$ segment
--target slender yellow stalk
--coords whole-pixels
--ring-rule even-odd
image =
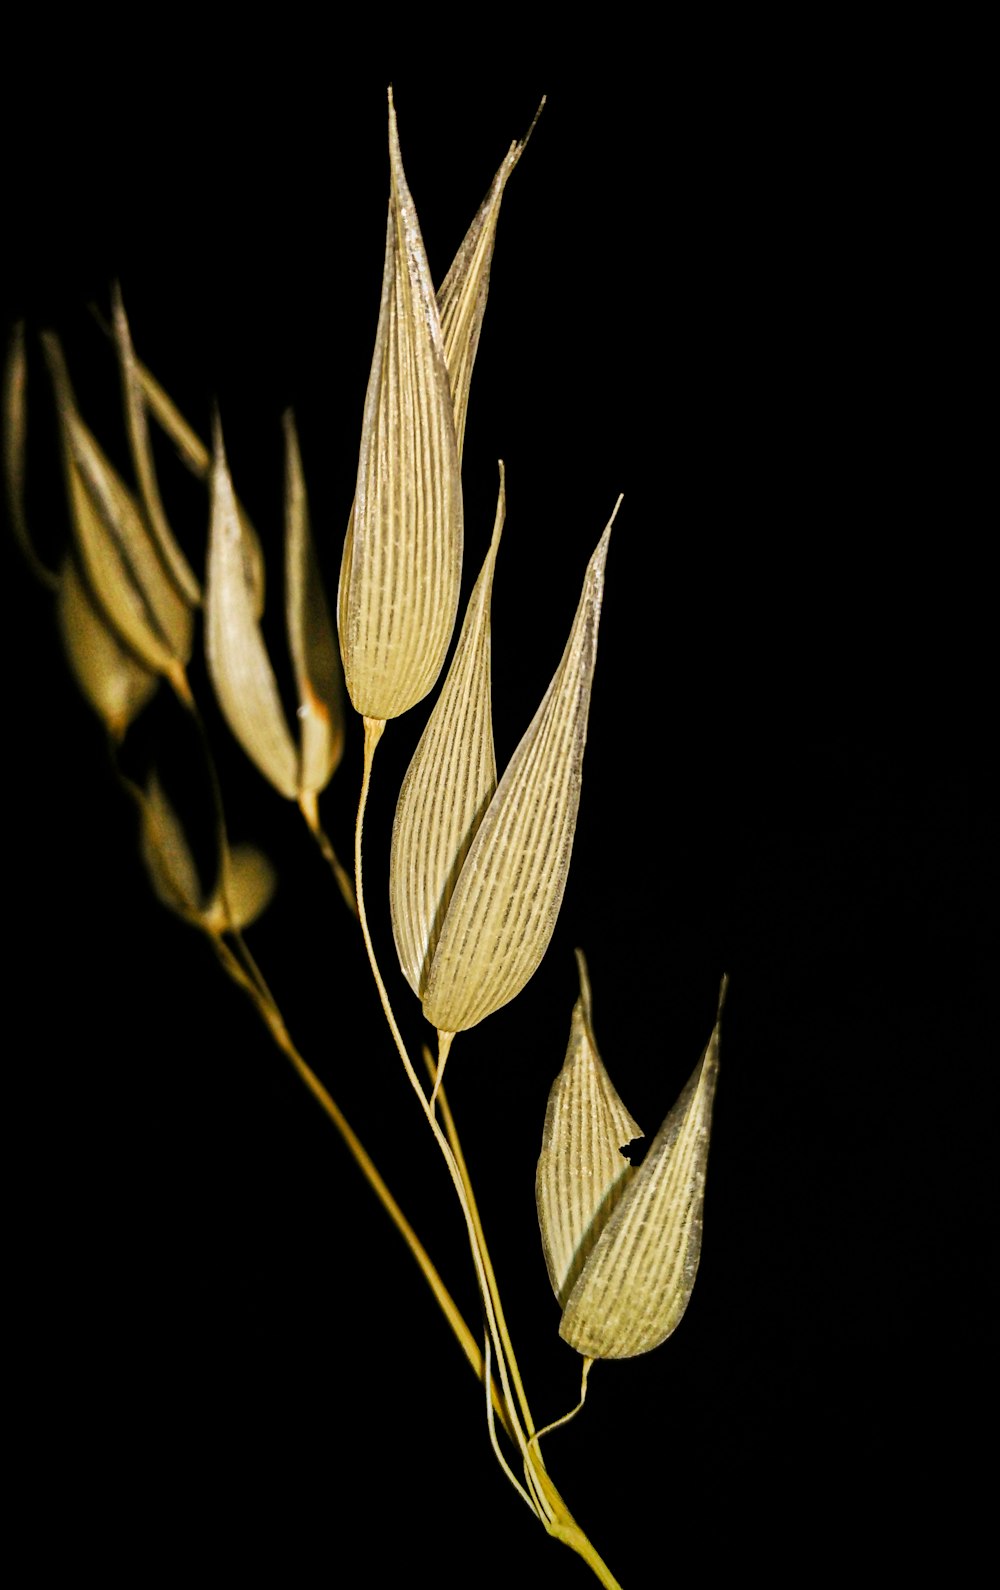
[[[517,1417],[504,1351],[497,1324],[478,1234],[471,1213],[462,1179],[449,1144],[421,1086],[398,1026],[378,964],[368,925],[364,901],[362,857],[363,825],[369,790],[373,757],[385,727],[385,720],[363,715],[365,733],[363,774],[355,834],[355,882],[359,919],[372,972],[390,1031],[410,1082],[445,1160],[463,1212],[489,1330],[497,1355],[497,1365],[509,1417],[516,1441],[527,1469],[528,1455],[527,1437]],[[538,1511],[542,1522],[546,1521],[545,1497],[540,1495]]]
[[[365,718],[364,766],[355,835],[355,879],[359,919],[373,975],[387,1021],[402,1062],[445,1159],[463,1209],[487,1322],[485,1362],[489,1364],[491,1339],[497,1355],[497,1365],[513,1435],[520,1450],[533,1502],[511,1471],[496,1442],[492,1418],[487,1414],[490,1434],[499,1463],[517,1491],[536,1511],[547,1532],[583,1558],[606,1590],[623,1589],[574,1518],[548,1474],[536,1440],[526,1437],[516,1414],[510,1384],[511,1375],[516,1378],[518,1397],[529,1432],[535,1428],[523,1391],[506,1323],[501,1331],[493,1295],[499,1296],[482,1229],[468,1182],[468,1173],[459,1169],[460,1156],[443,1133],[431,1103],[423,1091],[395,1019],[374,952],[365,911],[362,862],[363,826],[375,749],[385,728],[385,720]],[[443,1114],[448,1105],[439,1089]],[[453,1120],[450,1127],[457,1144]]]
[[[424,1046],[424,1057],[437,1097],[446,1134],[465,1189],[470,1214],[475,1228],[503,1346],[510,1366],[511,1376],[521,1409],[529,1441],[535,1440],[533,1421],[509,1335],[500,1296],[471,1181],[452,1113],[441,1079],[441,1066],[435,1067],[430,1051]]]
[[[293,1043],[277,1003],[240,932],[230,934],[239,949],[239,959],[220,935],[212,932],[196,919],[189,919],[207,933],[222,967],[234,982],[246,992],[271,1035],[336,1128],[358,1166],[410,1250],[474,1372],[481,1381],[487,1375],[479,1346],[421,1241],[392,1194],[360,1139],[330,1094]],[[220,824],[224,822],[217,774],[202,720],[192,699],[190,706],[203,739]],[[121,785],[142,810],[146,794],[120,769],[114,737],[108,737],[111,758]],[[491,1378],[488,1391],[494,1408],[512,1442],[515,1438],[504,1401]]]
[[[313,1071],[292,1041],[278,1007],[266,991],[266,984],[244,944],[240,941],[241,950],[249,965],[245,968],[222,938],[214,937],[213,944],[219,961],[231,979],[247,993],[276,1043],[292,1064],[297,1073],[334,1125],[359,1168],[409,1248],[473,1370],[480,1380],[484,1380],[485,1364],[477,1342],[422,1244],[357,1135],[329,1092]],[[490,1393],[492,1404],[508,1435],[513,1437],[502,1398],[491,1380]]]
[[[345,902],[354,917],[358,917],[357,905],[352,880],[340,861],[328,836],[323,828],[319,818],[317,798],[314,792],[308,791],[300,794],[298,804],[308,827],[316,841],[321,853],[330,867]]]

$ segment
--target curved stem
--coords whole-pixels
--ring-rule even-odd
[[[354,889],[350,876],[340,861],[328,836],[323,828],[319,818],[317,796],[311,791],[300,795],[298,804],[308,827],[316,841],[321,853],[330,867],[346,905],[353,915],[357,918],[358,912]]]
[[[425,1046],[423,1052],[425,1062],[435,1089],[446,1134],[466,1192],[469,1208],[482,1254],[484,1266],[501,1338],[530,1442],[536,1439],[533,1422],[503,1311],[501,1299],[474,1192],[446,1093],[440,1081],[441,1066],[435,1067],[430,1051]]]
[[[374,753],[385,727],[385,720],[364,716],[365,735],[363,777],[355,833],[355,882],[359,919],[372,972],[388,1025],[408,1078],[435,1137],[452,1179],[464,1216],[490,1335],[496,1351],[498,1371],[516,1441],[528,1473],[528,1451],[527,1438],[517,1417],[504,1352],[502,1348],[479,1239],[463,1181],[450,1146],[422,1088],[396,1021],[375,954],[368,925],[364,901],[362,855],[363,827]],[[538,1513],[547,1526],[547,1504],[543,1494],[532,1486],[539,1501]]]
[[[249,973],[222,939],[212,935],[212,942],[221,965],[234,982],[247,993],[276,1043],[336,1128],[359,1168],[409,1248],[473,1370],[481,1380],[485,1379],[486,1368],[479,1346],[416,1233],[404,1214],[357,1135],[333,1098],[294,1045],[276,1003],[261,991],[257,978]],[[489,1387],[492,1404],[508,1435],[513,1437],[503,1400],[491,1378]]]

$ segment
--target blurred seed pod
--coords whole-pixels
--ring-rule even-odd
[[[638,1133],[597,1056],[589,1029],[589,995],[584,984],[564,1065],[550,1096],[536,1181],[539,1222],[552,1286],[563,1308],[560,1336],[587,1358],[627,1358],[651,1350],[673,1333],[690,1300],[700,1259],[705,1180],[712,1110],[718,1073],[720,1023],[728,980],[723,978],[715,1024],[702,1058],[651,1144],[641,1167],[618,1169],[614,1156]]]
[[[341,757],[343,746],[343,700],[336,640],[313,549],[300,456],[291,414],[285,417],[286,463],[286,621],[296,683],[298,744],[291,735],[255,609],[255,583],[244,526],[226,460],[220,423],[215,421],[205,627],[208,666],[216,696],[232,732],[265,777],[287,798],[306,803],[324,788]]]
[[[249,926],[266,909],[275,889],[276,875],[270,861],[255,846],[239,845],[230,848],[220,829],[221,864],[219,880],[213,892],[206,897],[184,829],[155,772],[144,790],[133,788],[140,807],[140,852],[156,895],[164,905],[191,923],[216,936]]]
[[[55,570],[48,568],[37,555],[29,533],[25,503],[25,481],[27,438],[27,363],[24,322],[19,320],[13,327],[7,348],[4,371],[2,409],[3,421],[3,457],[7,504],[12,528],[21,551],[36,578],[51,590],[58,590],[60,577]]]
[[[193,622],[191,605],[178,592],[167,571],[137,502],[103,453],[78,412],[58,338],[48,332],[42,339],[55,391],[74,538],[78,559],[97,605],[119,640],[149,669],[168,678],[183,698],[188,698],[185,667],[191,653]]]
[[[120,642],[99,611],[71,555],[67,554],[60,572],[57,596],[57,610],[59,625],[71,671],[87,702],[101,718],[113,739],[120,743],[131,723],[156,691],[159,676],[140,663]]]
[[[142,384],[119,285],[115,283],[112,294],[113,332],[122,380],[123,401],[129,445],[145,520],[165,568],[178,593],[191,608],[200,605],[202,592],[199,584],[170,527],[160,496],[151,446]]]

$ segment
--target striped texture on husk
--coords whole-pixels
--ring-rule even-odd
[[[238,510],[223,445],[221,427],[216,419],[205,609],[205,637],[208,666],[216,696],[231,731],[260,771],[286,798],[295,799],[299,788],[299,756],[287,725],[276,682],[255,612],[250,574]]]
[[[449,374],[459,461],[462,455],[470,385],[488,296],[490,272],[499,212],[505,186],[522,153],[524,142],[512,143],[437,293],[437,298],[445,358]]]
[[[462,494],[451,397],[437,307],[414,205],[405,181],[390,92],[389,115],[391,186],[382,295],[375,351],[366,399],[355,497],[342,560],[338,605],[341,649],[348,692],[357,711],[376,720],[396,717],[423,699],[437,680],[453,631],[460,590],[462,558]]]
[[[666,1339],[677,1326],[690,1300],[700,1257],[705,1178],[712,1108],[718,1072],[719,1032],[724,981],[715,1026],[701,1061],[652,1143],[643,1164],[633,1176],[598,1239],[567,1302],[560,1326],[560,1336],[589,1358],[626,1358],[649,1351]]]
[[[422,994],[426,972],[457,879],[479,824],[496,789],[496,766],[492,726],[490,608],[495,562],[505,515],[503,467],[491,546],[471,596],[451,666],[403,782],[395,814],[390,861],[390,903],[394,936],[402,970],[415,993]]]
[[[614,514],[589,563],[579,604],[563,657],[540,706],[512,758],[476,834],[453,893],[430,968],[423,998],[424,1015],[438,1030],[459,1031],[473,1026],[514,998],[534,974],[550,941],[564,892],[578,810],[606,555]]]
[[[582,952],[577,951],[581,988],[572,1016],[571,1031],[564,1064],[549,1094],[536,1177],[536,1203],[547,1271],[560,1306],[564,1306],[597,1238],[634,1172],[621,1149],[643,1133],[617,1094],[599,1054],[593,1033],[590,987]]]

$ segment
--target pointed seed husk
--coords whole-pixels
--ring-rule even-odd
[[[426,982],[423,1001],[424,1016],[439,1030],[457,1032],[473,1026],[514,998],[534,974],[550,941],[564,893],[577,817],[608,542],[618,503],[588,565],[578,608],[563,657],[533,720],[512,757],[474,839],[452,895]]]
[[[667,1338],[678,1325],[691,1296],[700,1257],[705,1179],[712,1109],[718,1073],[720,1020],[727,985],[723,980],[715,1026],[701,1060],[663,1124],[598,1239],[567,1302],[560,1326],[560,1335],[581,1354],[591,1358],[625,1358],[647,1352]]]
[[[496,766],[492,728],[490,608],[495,562],[505,515],[503,463],[493,533],[487,557],[471,594],[450,668],[403,782],[395,814],[390,860],[390,903],[395,943],[404,975],[419,997],[454,887],[477,829],[496,788]]]
[[[137,791],[140,801],[140,852],[155,893],[162,903],[188,920],[199,917],[202,910],[202,889],[194,859],[181,822],[167,797],[157,774],[152,772],[144,792]]]
[[[284,415],[286,449],[285,516],[285,586],[286,620],[297,693],[299,737],[299,792],[318,794],[325,787],[342,756],[344,741],[344,691],[339,649],[315,551],[297,436],[291,411]]]
[[[150,440],[145,399],[119,284],[115,282],[112,295],[113,331],[121,374],[125,415],[131,456],[147,525],[155,541],[164,565],[180,596],[192,607],[201,605],[201,588],[171,529],[161,500]]]
[[[296,799],[299,788],[299,754],[290,734],[274,676],[254,608],[253,592],[249,581],[242,526],[224,450],[221,426],[215,419],[205,626],[206,651],[209,671],[219,704],[233,733],[255,765],[286,798]]]
[[[437,292],[437,297],[444,351],[452,396],[458,456],[461,461],[471,380],[489,291],[490,272],[500,207],[507,180],[517,164],[527,139],[511,145]]]
[[[67,554],[60,573],[57,597],[58,620],[69,665],[84,698],[103,721],[114,740],[120,742],[132,722],[156,690],[159,676],[141,664],[127,648],[123,647],[97,607],[71,555]]]
[[[342,560],[338,603],[340,640],[347,689],[356,711],[372,719],[395,718],[421,700],[436,683],[451,639],[458,605],[462,560],[462,494],[450,390],[437,307],[414,205],[404,175],[390,90],[389,119],[391,187],[381,305],[375,349],[366,399],[355,497]]]
[[[634,1172],[621,1149],[644,1134],[617,1094],[601,1058],[593,1034],[590,986],[583,954],[577,951],[581,990],[572,1015],[571,1031],[564,1064],[551,1089],[546,1111],[542,1145],[536,1173],[536,1201],[544,1255],[551,1283],[561,1307],[565,1304],[604,1225]]]
[[[184,667],[190,656],[193,628],[192,610],[178,594],[166,572],[136,502],[82,420],[76,405],[58,338],[47,332],[42,338],[55,390],[74,538],[81,567],[98,606],[116,635],[147,667],[170,678],[184,691]]]

